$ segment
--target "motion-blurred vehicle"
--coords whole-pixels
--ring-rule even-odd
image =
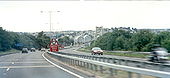
[[[31,48],[30,50],[31,52],[35,52],[37,50],[35,48]]]
[[[22,51],[22,53],[28,53],[28,49],[27,48],[23,48]]]
[[[95,48],[92,48],[91,54],[94,55],[98,54],[99,55],[103,55],[103,50],[102,49],[98,47],[93,47]]]
[[[41,51],[45,52],[46,51],[45,48],[41,48]]]
[[[168,52],[165,48],[159,47],[157,48],[156,48],[153,50],[148,58],[149,61],[154,62],[166,62],[168,59]]]

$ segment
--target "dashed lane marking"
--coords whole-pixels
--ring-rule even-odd
[[[45,61],[46,62],[12,62],[13,63],[11,64],[22,63],[49,63]],[[11,63],[11,62],[0,62],[0,64],[3,63]]]
[[[9,71],[10,68],[7,68],[6,71]]]
[[[14,64],[14,62],[11,63]]]
[[[10,68],[39,68],[52,67],[56,67],[52,65],[40,65],[38,66],[1,66],[0,68],[7,68],[8,71],[9,69]]]

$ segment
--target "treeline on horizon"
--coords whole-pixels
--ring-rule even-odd
[[[137,30],[137,31],[133,33],[130,31],[120,30],[116,29],[112,32],[110,32],[103,35],[97,38],[97,40],[92,42],[90,48],[95,47],[99,47],[103,49],[104,50],[113,50],[117,51],[115,50],[128,51],[151,51],[151,48],[154,46],[152,45],[158,44],[165,48],[169,51],[170,51],[170,32],[166,31],[165,31],[158,33],[151,32],[150,30]]]
[[[42,48],[42,47],[46,48],[49,43],[50,39],[50,38],[45,35],[43,31],[37,34],[39,35],[36,37],[27,33],[21,33],[11,32],[4,30],[1,26],[0,28],[0,51],[6,51],[12,49],[16,49],[20,50],[25,47],[30,49],[31,48]]]

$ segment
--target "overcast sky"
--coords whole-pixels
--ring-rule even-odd
[[[91,1],[87,2],[83,1],[34,1],[21,1],[23,2],[15,1],[0,1],[0,26],[7,30],[19,32],[31,32],[48,31],[50,30],[49,21],[49,12],[47,11],[52,11],[52,19],[51,17],[52,25],[52,29],[53,31],[74,30],[94,30],[96,26],[102,26],[106,28],[117,27],[125,27],[146,28],[154,28],[152,29],[161,28],[170,28],[170,2],[168,1],[152,1],[104,1],[106,2],[100,1]],[[43,11],[43,13],[40,12]],[[59,11],[61,12],[56,12]]]

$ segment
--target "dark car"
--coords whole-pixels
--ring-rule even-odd
[[[37,50],[35,48],[30,48],[32,49],[29,51],[34,52]]]
[[[22,51],[22,53],[28,53],[28,49],[27,48],[23,48]]]
[[[102,49],[98,47],[94,47],[94,49],[93,47],[91,52],[93,52],[91,54],[93,55],[98,54],[99,55],[103,55],[103,50]]]

